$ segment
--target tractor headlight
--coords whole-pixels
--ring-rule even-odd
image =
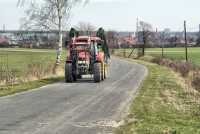
[[[78,64],[84,64],[86,62],[82,61],[78,61]]]

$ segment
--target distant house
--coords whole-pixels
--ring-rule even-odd
[[[136,42],[135,38],[131,37],[124,37],[123,39],[124,43],[132,45],[136,44]]]
[[[9,45],[9,40],[8,39],[4,37],[0,37],[0,47],[5,47]]]
[[[126,47],[130,48],[134,46],[135,44],[136,46],[136,41],[135,37],[131,36],[126,36],[128,37],[121,37],[119,40],[121,48],[122,47],[125,47],[128,48]]]

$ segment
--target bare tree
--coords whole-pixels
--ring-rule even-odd
[[[118,43],[118,37],[119,39],[118,34],[116,31],[108,31],[106,35],[107,37],[108,44],[110,48],[119,48]]]
[[[200,45],[200,35],[196,40],[196,46],[199,47]]]
[[[80,22],[74,27],[81,33],[79,34],[86,35],[91,35],[93,31],[94,32],[96,29],[96,27],[90,23],[88,22]]]
[[[142,56],[146,55],[145,54],[145,49],[147,45],[150,41],[150,37],[152,33],[153,30],[151,29],[153,29],[151,25],[152,24],[150,24],[146,22],[140,21],[139,24],[139,33],[138,33],[140,37],[140,39],[141,39],[143,43],[142,48]]]
[[[29,0],[30,4],[30,7],[25,11],[26,15],[27,16],[23,18],[23,21],[22,26],[26,29],[31,29],[54,30],[58,30],[58,41],[57,50],[56,65],[59,65],[61,60],[62,46],[63,42],[62,41],[62,33],[64,26],[66,26],[70,16],[72,7],[76,6],[74,5],[76,4],[83,1],[84,0],[43,0],[39,1],[33,0]],[[26,0],[19,0],[17,5],[21,5]]]

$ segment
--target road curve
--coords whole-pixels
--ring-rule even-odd
[[[122,116],[122,114],[129,104],[131,99],[136,92],[139,86],[147,73],[147,70],[144,66],[132,63],[116,58],[112,58],[112,63],[110,69],[110,75],[108,79],[101,83],[94,83],[86,79],[79,81],[76,83],[67,84],[63,82],[58,83],[46,86],[38,89],[14,95],[0,98],[0,134],[108,134],[112,133],[112,129],[115,125],[115,122],[119,121]]]

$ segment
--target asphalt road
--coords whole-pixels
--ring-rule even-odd
[[[113,128],[117,126],[117,122],[120,121],[129,105],[131,100],[138,90],[137,90],[147,73],[146,68],[141,65],[130,63],[113,57],[110,69],[110,75],[108,79],[101,83],[94,83],[88,79],[81,80],[76,83],[67,84],[63,82],[58,83],[46,86],[41,88],[26,92],[10,96],[0,98],[0,134],[108,134],[112,133]]]

